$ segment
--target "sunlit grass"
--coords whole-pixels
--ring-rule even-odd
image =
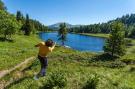
[[[108,38],[109,36],[109,34],[97,33],[98,34],[86,33],[80,33],[78,34],[89,36],[99,37],[104,38]]]
[[[53,73],[55,73],[55,71],[64,73],[65,76],[67,80],[67,83],[64,89],[80,89],[85,85],[89,78],[90,77],[94,76],[95,74],[99,76],[99,81],[97,84],[97,89],[134,89],[135,87],[135,81],[134,83],[135,77],[134,75],[135,71],[135,66],[133,65],[120,66],[123,65],[123,63],[118,61],[92,61],[93,57],[96,56],[101,55],[99,54],[87,52],[82,52],[57,46],[53,52],[49,54],[48,58],[49,62],[48,68],[47,71],[47,76],[43,78],[41,78],[37,81],[34,80],[33,77],[36,73],[38,73],[40,69],[40,63],[35,58],[35,62],[29,69],[29,66],[23,70],[19,69],[16,70],[3,78],[2,81],[6,81],[13,80],[12,84],[11,84],[6,88],[9,89],[40,89],[38,88],[44,89],[45,85],[52,74]],[[32,37],[24,36],[20,36],[16,35],[15,38],[15,42],[12,43],[8,42],[0,42],[0,51],[2,55],[0,55],[0,61],[1,63],[0,68],[2,69],[6,69],[12,67],[21,62],[25,60],[24,59],[32,56],[36,56],[37,54],[38,49],[34,48],[34,45],[40,41],[37,37],[38,36],[30,36]],[[134,52],[131,52],[128,54],[117,60],[130,60],[128,59],[134,60]],[[115,65],[117,66],[113,68],[112,66],[116,66]]]
[[[14,38],[14,41],[12,42],[7,42],[9,41],[4,42],[0,41],[0,64],[1,62],[0,66],[0,70],[5,69],[7,69],[13,67],[17,64],[23,61],[27,58],[31,57],[32,56],[36,56],[37,50],[38,49],[34,48],[34,45],[38,43],[40,41],[36,35],[30,36],[16,35],[12,38]]]
[[[66,76],[67,82],[66,86],[62,89],[81,89],[85,84],[87,80],[88,82],[89,77],[90,77],[96,74],[97,75],[99,76],[99,81],[97,85],[97,89],[122,89],[126,87],[128,88],[126,89],[133,89],[135,88],[135,84],[134,82],[135,78],[134,74],[135,72],[133,69],[134,67],[130,65],[120,68],[119,67],[113,68],[105,67],[101,65],[97,64],[94,66],[89,64],[92,64],[87,61],[92,59],[91,58],[97,54],[85,52],[81,52],[70,49],[68,49],[61,47],[56,47],[56,48],[53,53],[52,53],[48,56],[49,64],[47,70],[47,76],[42,78],[41,78],[37,81],[33,79],[34,75],[39,72],[40,68],[40,63],[36,61],[35,61],[36,63],[31,66],[32,67],[19,72],[20,73],[16,72],[10,74],[10,77],[5,78],[8,79],[14,79],[16,80],[18,78],[17,82],[14,82],[6,88],[11,89],[30,89],[28,88],[36,89],[40,89],[38,88],[44,89],[45,85],[48,81],[48,79],[52,73],[55,73],[55,71],[63,73]],[[107,65],[110,62],[105,61],[107,62],[102,62],[105,64],[103,65]],[[22,77],[18,77],[19,73]],[[132,67],[132,72],[131,70]],[[18,69],[17,71],[19,71]],[[97,65],[99,66],[96,66]]]
[[[81,62],[75,62],[68,60],[56,60],[51,58],[49,61],[49,65],[47,71],[47,76],[43,78],[41,78],[37,81],[36,81],[33,79],[34,73],[39,71],[40,66],[38,65],[32,67],[32,69],[24,71],[24,76],[28,76],[26,77],[25,77],[16,83],[7,88],[12,89],[17,89],[15,88],[22,89],[27,89],[31,88],[34,89],[38,89],[39,87],[43,87],[47,81],[48,77],[49,79],[50,74],[56,71],[60,71],[60,72],[64,73],[67,79],[67,83],[66,87],[63,88],[66,89],[81,89],[85,83],[88,79],[88,77],[96,74],[98,75],[100,79],[97,86],[97,89],[120,89],[121,87],[125,88],[123,87],[133,88],[133,89],[135,88],[134,84],[135,85],[134,81],[135,77],[134,76],[134,72],[130,72],[128,68],[129,67],[121,68],[117,68],[113,69],[104,67],[98,67],[82,65]]]

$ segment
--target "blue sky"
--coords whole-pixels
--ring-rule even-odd
[[[22,11],[25,15],[27,13],[29,14],[31,18],[39,20],[41,22],[46,25],[50,25],[59,22],[67,22],[71,24],[91,24],[95,23],[104,22],[111,20],[126,14],[135,13],[135,0],[3,0],[7,7],[9,12],[14,13],[18,10]]]

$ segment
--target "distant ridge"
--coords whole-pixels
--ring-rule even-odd
[[[51,29],[56,30],[60,29],[59,28],[60,24],[65,23],[67,28],[80,27],[80,25],[73,25],[68,23],[62,22],[61,22],[47,26]]]

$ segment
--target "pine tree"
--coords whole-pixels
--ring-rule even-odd
[[[17,21],[22,21],[24,18],[22,13],[20,12],[22,11],[17,11],[16,16]]]
[[[114,57],[114,55],[117,56],[121,56],[125,54],[125,47],[124,32],[124,28],[123,24],[118,22],[114,22],[112,25],[112,29],[110,35],[110,36],[107,41],[105,46],[104,47],[104,52],[106,52],[110,54],[111,54],[112,57]]]
[[[26,16],[26,20],[24,26],[22,28],[24,31],[24,35],[30,35],[32,30],[29,18],[29,17],[28,13]]]
[[[67,37],[66,38],[67,34],[67,30],[66,25],[67,24],[64,23],[60,24],[60,27],[58,31],[58,40],[61,40],[63,47],[65,43],[64,42],[66,41]]]
[[[0,0],[0,10],[6,10],[6,8],[3,2]]]

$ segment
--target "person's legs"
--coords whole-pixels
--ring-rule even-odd
[[[48,64],[47,57],[43,57],[45,58],[42,60],[41,73],[41,75],[44,76],[46,75],[46,69]]]
[[[36,75],[34,77],[35,80],[39,80],[37,79],[41,76],[45,76],[46,74],[46,69],[48,64],[47,57],[42,57],[38,55],[38,58],[40,62],[41,66],[40,72]]]
[[[39,59],[41,64],[41,71],[40,69],[39,75],[44,76],[46,75],[46,69],[48,64],[47,59],[46,57],[42,57],[38,56]]]

